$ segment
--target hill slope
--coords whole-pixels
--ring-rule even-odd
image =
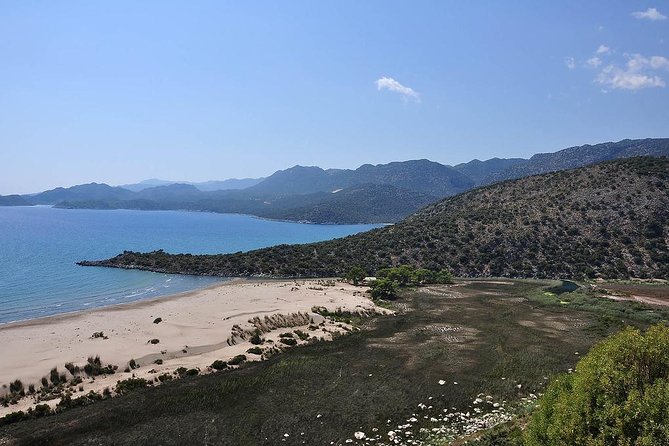
[[[500,181],[525,177],[527,176],[575,168],[610,160],[642,156],[669,157],[669,138],[649,138],[638,140],[623,140],[616,142],[610,142],[593,145],[585,145],[572,147],[551,153],[543,153],[534,155],[528,160],[498,171],[492,171],[482,180],[480,184],[490,184]]]
[[[81,263],[87,265],[146,269],[165,272],[230,276],[261,275],[284,276],[340,276],[353,265],[362,265],[369,274],[384,266],[407,264],[431,268],[448,267],[458,276],[557,277],[669,277],[669,158],[634,158],[604,163],[570,171],[546,174],[488,186],[445,199],[426,208],[396,225],[336,240],[302,245],[284,245],[243,253],[207,256],[170,255],[161,251],[145,254],[127,252],[107,261]]]

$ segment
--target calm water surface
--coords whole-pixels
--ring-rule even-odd
[[[271,221],[240,215],[172,211],[92,210],[66,210],[40,206],[36,207],[0,207],[0,323],[33,318],[180,292],[207,286],[223,279],[217,278],[171,275],[139,271],[84,267],[76,266],[76,261],[109,258],[125,250],[146,251],[161,249],[173,253],[226,253],[259,248],[284,243],[303,243],[340,237],[371,229],[379,225],[312,225]]]

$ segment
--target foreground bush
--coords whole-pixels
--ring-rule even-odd
[[[669,444],[669,328],[662,326],[653,326],[643,335],[639,331],[629,328],[596,346],[578,364],[574,373],[561,377],[551,384],[541,399],[539,408],[533,416],[526,432],[526,446],[664,445]]]

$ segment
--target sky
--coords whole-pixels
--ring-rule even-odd
[[[669,0],[641,1],[371,1],[121,1],[26,1],[0,1],[0,194],[26,193],[96,181],[116,185],[152,178],[192,181],[265,176],[297,164],[339,168],[425,158],[447,164],[494,157],[526,157],[571,146],[630,138],[669,137]]]

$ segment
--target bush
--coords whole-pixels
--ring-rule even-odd
[[[367,274],[363,268],[357,266],[352,268],[345,274],[345,279],[357,286],[361,282],[363,281]]]
[[[58,372],[57,368],[54,367],[50,372],[50,380],[54,385],[58,385],[60,382],[60,376]]]
[[[371,284],[371,296],[375,299],[390,299],[396,297],[398,286],[395,282],[391,280],[386,278],[382,278],[375,281]]]
[[[162,322],[162,318],[161,317],[157,317],[159,318],[154,319],[153,323],[156,324],[158,324]]]
[[[139,388],[147,387],[147,381],[142,378],[130,378],[125,380],[117,382],[116,391],[119,394],[125,394]]]
[[[281,339],[280,337],[280,342],[284,344],[289,346],[293,346],[297,344],[297,340],[293,338],[283,337]]]
[[[228,361],[228,364],[231,365],[238,365],[245,361],[247,359],[245,355],[237,355]]]
[[[195,376],[199,374],[199,370],[194,368],[190,369],[188,369],[185,373],[186,376]]]
[[[160,342],[159,339],[155,338],[150,340],[149,339],[148,343],[154,344],[154,345],[159,343]]]
[[[252,337],[250,338],[250,342],[255,345],[259,345],[263,343],[265,341],[261,338],[260,333],[257,329],[256,331]]]
[[[154,364],[161,365],[163,364],[163,360],[159,358],[160,359],[156,359],[154,362]]]
[[[298,336],[300,340],[307,340],[310,336],[309,334],[304,332],[301,330],[295,330],[294,333]]]
[[[259,347],[255,347],[248,349],[247,352],[248,353],[259,355],[261,355],[263,350]]]
[[[19,379],[14,380],[16,381],[11,382],[9,387],[10,393],[19,393],[24,390],[24,386],[21,380]]]
[[[219,360],[215,360],[211,365],[212,368],[216,370],[221,370],[227,368],[227,364],[225,361]]]
[[[525,435],[527,446],[614,445],[653,445],[666,444],[669,433],[669,328],[662,326],[653,326],[643,336],[639,331],[629,328],[597,345],[578,364],[574,373],[560,377],[551,384],[539,402],[539,408],[532,417]]]

